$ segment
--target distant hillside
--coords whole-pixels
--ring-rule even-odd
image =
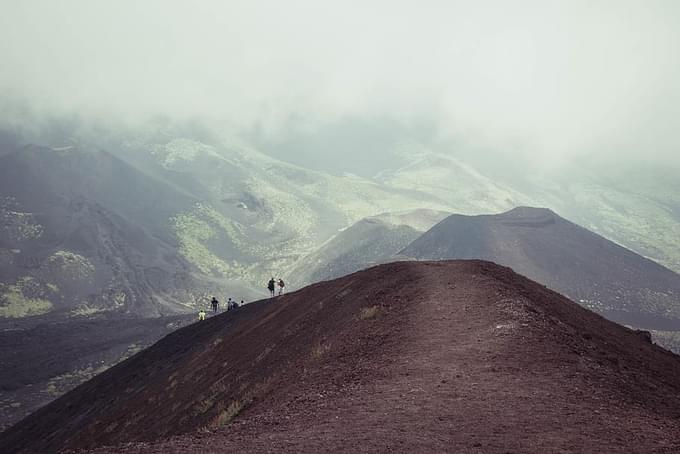
[[[444,202],[415,191],[396,190],[353,176],[333,176],[282,163],[241,144],[206,143],[172,136],[153,137],[122,134],[111,140],[97,136],[91,143],[64,136],[51,146],[22,145],[20,138],[0,131],[0,333],[30,342],[22,352],[28,362],[48,351],[59,367],[47,367],[27,381],[24,371],[0,385],[3,425],[74,386],[90,375],[81,370],[103,370],[131,351],[158,338],[139,329],[122,336],[106,327],[116,325],[118,318],[170,316],[180,313],[194,313],[214,295],[224,302],[229,297],[250,301],[266,294],[264,284],[271,274],[287,277],[295,263],[342,228],[363,217],[394,209],[445,208]],[[86,319],[95,319],[87,334],[100,340],[80,349],[76,340],[67,334],[69,322],[77,333]],[[0,363],[12,370],[17,364],[13,341],[0,345]],[[55,323],[61,328],[36,330],[29,327]],[[288,280],[289,288],[299,287],[301,282]],[[52,380],[60,382],[55,391]],[[43,343],[55,347],[44,350]]]
[[[483,259],[511,267],[516,271],[553,289],[613,320],[639,327],[662,330],[680,330],[680,275],[660,265],[560,217],[550,210],[522,207],[502,214],[475,216],[453,215],[442,221],[401,251],[400,256],[422,260],[445,259]]]
[[[203,272],[247,283],[266,294],[265,284],[270,275],[286,278],[292,288],[298,288],[306,282],[294,271],[296,266],[329,241],[339,231],[365,218],[388,212],[404,212],[422,209],[451,212],[452,203],[436,194],[348,174],[335,175],[284,162],[262,153],[248,144],[233,138],[215,139],[202,141],[185,138],[160,136],[145,137],[137,143],[117,147],[117,154],[155,177],[202,202],[177,215],[173,227],[181,243],[180,254]],[[498,200],[492,197],[482,201],[472,200],[469,204],[473,210],[478,201],[482,207],[490,204],[500,209],[512,206],[505,198]]]
[[[375,217],[380,213],[445,211],[471,214],[500,211],[519,204],[536,204],[569,209],[569,218],[671,266],[677,262],[677,192],[669,181],[647,180],[643,193],[625,177],[617,190],[610,182],[567,177],[560,183],[551,178],[526,187],[490,175],[452,152],[435,152],[410,141],[400,141],[389,164],[376,176],[366,168],[350,173],[310,169],[304,160],[295,165],[267,155],[238,138],[163,125],[116,131],[80,125],[30,139],[0,131],[0,333],[21,329],[39,337],[34,354],[41,357],[41,344],[62,345],[59,340],[72,320],[76,326],[90,318],[97,320],[87,335],[112,336],[91,346],[101,348],[99,357],[88,348],[86,369],[96,363],[110,365],[123,355],[111,354],[108,346],[136,348],[151,341],[141,330],[134,331],[136,338],[120,336],[103,326],[120,318],[168,316],[194,311],[215,293],[223,302],[229,296],[252,301],[266,294],[263,283],[272,275],[284,277],[292,290],[307,282],[326,279],[388,260],[434,222],[432,218]],[[0,391],[0,407],[12,418],[57,395],[48,384],[63,374],[22,387]],[[78,354],[76,340],[62,351],[50,347],[54,361],[72,365],[70,387],[86,376],[68,359]],[[655,331],[655,337],[676,348],[680,344],[678,332]],[[11,341],[0,349],[0,365],[16,364]],[[29,328],[56,322],[62,331]],[[362,163],[345,160],[349,167]],[[16,336],[27,340],[27,332]]]
[[[532,182],[534,188],[524,188],[536,196],[537,201],[527,205],[549,207],[568,219],[659,263],[680,274],[680,244],[677,240],[680,236],[680,180],[675,172],[668,168],[638,166],[634,168],[620,169],[610,166],[596,170],[584,163],[589,170],[566,172],[562,175],[538,178],[534,175],[526,175],[526,179]]]
[[[196,208],[199,199],[107,152],[73,146],[54,147],[22,146],[11,140],[0,140],[0,321],[0,405],[0,428],[60,395],[176,328],[177,314],[189,313],[192,320],[199,305],[206,307],[209,296],[215,293],[223,302],[229,296],[249,301],[256,292],[247,283],[205,273],[181,253],[183,245],[177,228],[201,230],[201,226],[184,223],[181,215]]]
[[[205,280],[196,278],[195,268],[178,254],[178,240],[171,227],[171,217],[194,206],[195,200],[174,190],[168,185],[145,174],[106,152],[80,150],[73,147],[55,150],[42,147],[23,147],[0,157],[0,214],[3,232],[0,241],[0,317],[19,317],[44,314],[57,315],[89,314],[103,312],[153,316],[187,311],[202,293],[220,288]]]
[[[680,358],[648,342],[642,334],[612,323],[538,284],[497,265],[482,261],[434,262],[408,262],[383,265],[259,303],[180,329],[146,350],[98,376],[0,434],[0,452],[49,454],[65,448],[98,448],[95,453],[354,452],[360,451],[526,453],[565,452],[676,452],[680,445]]]
[[[0,325],[0,431],[99,373],[145,348],[179,327],[195,320],[195,314],[154,318],[124,317],[107,318],[99,317],[77,317],[59,321],[40,322],[40,317],[18,320]]]
[[[446,212],[422,209],[400,213],[387,213],[366,218],[341,231],[312,254],[305,256],[290,274],[291,278],[302,284],[317,282],[342,276],[371,266],[389,261],[400,251],[428,229],[448,215]]]

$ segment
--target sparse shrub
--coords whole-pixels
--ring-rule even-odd
[[[199,403],[195,406],[195,413],[198,414],[203,414],[210,410],[214,404],[214,400],[210,398],[206,398]]]
[[[30,276],[26,276],[17,280],[15,284],[0,284],[0,317],[9,318],[18,318],[35,315],[43,314],[49,312],[53,309],[52,303],[44,298],[40,286],[36,280]]]
[[[312,358],[317,359],[321,358],[324,355],[329,351],[330,351],[330,345],[325,343],[320,342],[316,344],[312,350],[311,354]]]
[[[273,350],[273,348],[272,346],[268,346],[255,358],[255,362],[259,362]]]
[[[105,428],[105,432],[108,433],[115,431],[118,426],[118,422],[116,422],[114,421]]]
[[[86,257],[67,250],[58,250],[46,259],[46,263],[42,266],[46,266],[54,272],[58,272],[62,278],[73,280],[85,280],[91,278],[95,271],[95,267]]]
[[[55,397],[59,396],[61,394],[60,393],[57,388],[53,383],[49,383],[46,390],[49,395]]]
[[[236,400],[231,402],[231,403],[226,409],[219,412],[215,419],[214,424],[215,427],[219,427],[223,426],[227,424],[240,413],[243,408],[242,403],[238,400]]]
[[[371,319],[375,317],[378,313],[380,308],[376,305],[373,306],[361,308],[359,315],[359,319],[364,320]]]

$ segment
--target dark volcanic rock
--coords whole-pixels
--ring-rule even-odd
[[[152,343],[171,330],[165,326],[170,322],[158,317],[194,312],[193,305],[209,294],[222,294],[226,282],[202,274],[179,253],[179,240],[171,224],[172,217],[193,206],[197,200],[150,176],[110,153],[74,147],[51,148],[36,146],[21,146],[9,140],[0,140],[0,320],[0,427],[4,427],[68,390],[135,350]]]
[[[387,213],[363,219],[343,230],[313,253],[303,258],[300,263],[289,275],[298,281],[306,284],[339,277],[371,266],[392,261],[395,255],[428,229],[448,215],[448,213],[433,210],[422,209],[399,213]]]
[[[383,265],[230,312],[179,330],[141,353],[98,376],[29,417],[0,435],[0,452],[55,452],[65,448],[94,449],[96,453],[275,452],[468,452],[500,453],[591,452],[676,452],[680,446],[680,358],[642,339],[637,332],[616,324],[501,266],[481,261],[409,262]]]
[[[3,283],[10,285],[23,279],[30,279],[35,290],[23,296],[49,300],[52,304],[50,314],[62,316],[74,310],[117,312],[142,316],[158,316],[188,311],[185,304],[193,301],[189,290],[202,286],[191,272],[195,270],[178,253],[178,239],[170,227],[170,218],[193,204],[194,200],[174,190],[166,184],[150,177],[107,152],[81,150],[74,148],[62,151],[42,147],[26,146],[0,157],[0,215],[4,216],[5,229],[0,236],[0,251],[13,251],[0,265]]]
[[[401,251],[400,256],[423,260],[456,259],[479,259],[492,261],[512,268],[516,271],[557,291],[615,321],[644,329],[680,330],[680,275],[565,219],[546,209],[521,207],[499,215],[466,216],[454,214],[442,221]]]
[[[195,320],[194,314],[155,318],[123,317],[77,317],[61,321],[41,321],[35,318],[0,323],[0,417],[0,431],[100,372],[152,344],[165,335]]]

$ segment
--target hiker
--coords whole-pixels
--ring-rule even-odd
[[[201,309],[198,314],[199,317],[199,321],[204,321],[206,316],[206,313],[204,309]]]
[[[227,311],[233,309],[233,303],[234,303],[230,297],[229,296],[227,303]]]
[[[213,312],[217,312],[218,311],[219,303],[217,299],[213,296],[212,299],[211,303],[213,310]]]
[[[268,288],[270,292],[271,297],[274,297],[275,295],[275,279],[272,277],[268,283]]]
[[[283,280],[281,279],[279,279],[278,282],[279,289],[279,293],[277,294],[282,295],[284,292],[285,284]]]

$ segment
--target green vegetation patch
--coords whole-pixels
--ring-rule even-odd
[[[124,308],[127,298],[126,294],[124,292],[116,291],[105,291],[100,296],[97,302],[83,302],[69,313],[73,316],[87,316],[100,313],[119,310]]]
[[[162,165],[167,168],[172,168],[178,164],[194,161],[201,156],[207,155],[210,156],[218,156],[215,150],[212,146],[199,142],[181,138],[173,140],[164,145],[154,145],[151,149],[151,153],[159,158]]]
[[[79,369],[76,369],[64,374],[50,378],[47,384],[45,391],[47,394],[53,397],[58,397],[69,391],[78,385],[109,369],[110,365],[101,364],[103,365],[91,366]]]
[[[223,426],[227,424],[237,416],[243,410],[244,406],[239,399],[231,402],[227,408],[220,410],[213,423],[213,427],[219,427]]]
[[[215,402],[214,401],[214,400],[210,398],[206,398],[201,401],[197,404],[195,405],[194,410],[194,414],[199,415],[204,414],[210,410],[213,406]]]
[[[196,213],[201,216],[212,224],[220,228],[234,244],[241,244],[243,235],[242,230],[240,225],[226,218],[209,205],[200,203],[196,205]]]
[[[100,307],[92,306],[87,303],[82,303],[69,313],[73,316],[88,316],[107,311],[107,309]]]
[[[180,245],[179,251],[182,256],[204,273],[225,276],[229,275],[233,270],[231,266],[211,251],[207,243],[209,240],[222,239],[235,244],[240,244],[241,232],[237,225],[224,217],[212,208],[200,203],[195,205],[194,210],[190,213],[179,214],[170,219],[171,224],[178,237]]]
[[[0,317],[11,318],[18,318],[43,314],[49,312],[53,309],[52,303],[44,298],[38,282],[31,277],[24,277],[12,284],[0,284]]]
[[[48,268],[63,278],[73,280],[82,280],[91,278],[94,273],[95,268],[87,258],[71,251],[63,250],[59,250],[48,257],[45,263]]]
[[[330,344],[323,342],[319,342],[313,346],[311,353],[312,358],[317,360],[321,358],[328,353],[331,349],[331,348]]]
[[[6,238],[12,241],[25,241],[39,238],[43,233],[43,227],[36,222],[32,213],[23,212],[18,209],[18,204],[14,198],[10,197],[5,197],[0,199],[0,230]]]
[[[203,273],[210,274],[227,275],[229,267],[226,263],[210,251],[210,250],[203,242],[215,237],[215,231],[208,223],[190,214],[183,214],[175,216],[171,220],[172,224],[180,242],[179,252],[183,257],[198,268]]]
[[[360,308],[359,319],[364,320],[371,319],[375,317],[378,313],[379,311],[379,306],[372,306],[368,307]]]
[[[647,312],[655,314],[662,314],[666,316],[676,318],[680,316],[680,308],[677,303],[677,296],[649,289],[641,289],[635,294],[635,299]]]

